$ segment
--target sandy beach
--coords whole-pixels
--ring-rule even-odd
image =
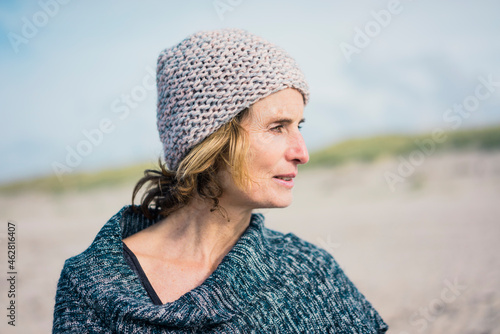
[[[267,227],[287,233],[291,232],[328,250],[363,294],[369,299],[390,327],[389,333],[405,334],[414,333],[500,333],[500,179],[500,153],[469,152],[436,155],[429,157],[392,192],[384,177],[385,172],[398,170],[398,159],[388,159],[368,164],[354,163],[330,169],[309,169],[299,172],[294,193],[294,203],[287,209],[264,210]],[[8,221],[16,223],[18,287],[16,327],[9,326],[4,314],[0,326],[0,333],[47,333],[51,331],[53,307],[57,281],[65,259],[82,251],[89,245],[103,224],[124,205],[130,203],[133,184],[125,184],[118,187],[52,194],[34,192],[8,196],[0,194],[1,241],[4,252],[0,260],[3,275],[7,272],[6,243]],[[7,281],[2,279],[0,297],[3,313],[7,314]]]

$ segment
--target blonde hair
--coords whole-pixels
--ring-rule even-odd
[[[145,187],[141,200],[140,209],[145,216],[151,219],[161,216],[163,217],[187,205],[196,193],[203,199],[211,200],[213,205],[211,211],[219,210],[225,216],[225,211],[219,204],[218,198],[222,195],[222,187],[217,177],[218,173],[225,169],[231,172],[233,180],[237,186],[243,189],[249,184],[248,170],[246,163],[246,158],[248,151],[248,143],[246,132],[241,125],[241,121],[248,113],[248,108],[208,137],[204,141],[192,148],[180,163],[176,171],[170,170],[158,159],[159,170],[146,170],[143,177],[138,181],[133,191],[132,204],[140,190]]]

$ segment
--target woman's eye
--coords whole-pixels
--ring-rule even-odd
[[[276,126],[270,129],[273,131],[278,132],[282,132],[283,126],[284,125],[280,125]]]

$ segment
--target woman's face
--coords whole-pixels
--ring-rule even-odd
[[[247,160],[249,175],[253,182],[243,191],[236,186],[230,176],[226,174],[223,181],[224,187],[221,205],[233,205],[244,208],[269,208],[286,207],[292,203],[292,191],[299,164],[305,164],[309,159],[308,152],[299,129],[303,119],[304,104],[302,95],[296,89],[288,88],[260,100],[252,105],[247,115],[243,118],[241,125],[248,132],[249,148]]]

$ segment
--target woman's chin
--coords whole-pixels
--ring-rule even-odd
[[[282,197],[273,199],[273,200],[268,203],[267,204],[264,208],[285,208],[291,205],[292,203],[292,197],[286,198],[284,196]]]

